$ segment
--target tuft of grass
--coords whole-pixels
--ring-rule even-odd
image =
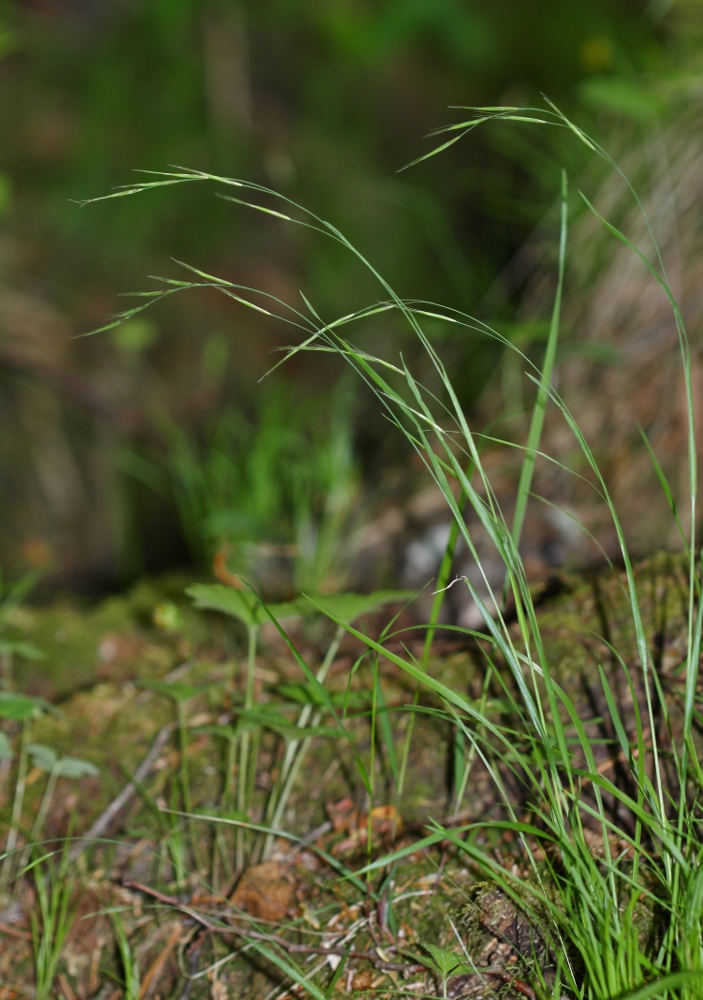
[[[113,910],[111,914],[113,930],[117,944],[122,974],[122,982],[124,987],[123,1000],[140,1000],[142,985],[138,958],[130,942],[119,910]]]
[[[173,502],[186,541],[196,561],[209,565],[217,552],[229,556],[232,564],[249,578],[270,582],[277,594],[306,591],[339,590],[346,585],[354,551],[349,539],[356,520],[360,475],[352,445],[352,394],[340,383],[330,395],[309,395],[301,400],[284,387],[262,387],[252,418],[248,420],[239,407],[229,406],[199,436],[161,418],[160,427],[167,451],[161,463],[151,462],[133,451],[121,455],[122,469]],[[324,422],[318,418],[322,410],[328,415]]]
[[[5,690],[11,690],[13,685],[13,659],[18,656],[41,661],[45,656],[35,645],[12,635],[12,616],[21,606],[37,583],[39,574],[29,573],[13,583],[9,583],[3,579],[2,571],[0,568],[0,687]]]
[[[198,608],[219,611],[247,625],[248,644],[243,704],[234,710],[239,719],[234,726],[203,727],[203,731],[225,737],[228,743],[225,786],[223,792],[224,813],[234,804],[237,811],[228,818],[237,822],[236,873],[242,873],[246,864],[268,858],[273,846],[274,831],[278,831],[297,778],[314,738],[349,738],[344,724],[324,685],[345,633],[345,624],[350,624],[363,615],[390,603],[409,599],[413,595],[403,591],[381,591],[366,595],[348,594],[320,594],[281,604],[267,604],[251,589],[239,590],[219,584],[209,585],[197,584],[187,590]],[[290,694],[301,703],[296,721],[289,721],[273,706],[256,706],[254,699],[254,682],[259,631],[265,622],[271,622],[280,633],[294,658],[302,669],[308,685],[290,689]],[[284,740],[283,754],[263,812],[263,821],[269,832],[264,841],[247,844],[247,824],[251,813],[254,778],[259,768],[260,733],[262,729],[277,732]],[[304,618],[315,614],[338,617],[337,627],[317,671],[312,671],[283,630],[281,623],[292,618]],[[357,764],[366,789],[371,792],[369,773],[373,774],[373,758],[367,770],[356,753]],[[325,709],[336,722],[336,727],[322,727],[321,723]],[[231,791],[236,785],[236,803]]]
[[[123,197],[170,185],[208,181],[225,188],[224,201],[305,227],[344,246],[378,280],[383,299],[326,324],[304,294],[300,308],[187,265],[191,280],[161,279],[166,288],[141,294],[146,300],[116,317],[104,330],[130,319],[165,296],[204,286],[285,323],[303,340],[287,350],[281,364],[303,350],[337,353],[361,378],[393,424],[414,449],[445,498],[454,521],[427,639],[429,649],[443,595],[450,585],[465,586],[483,621],[481,630],[461,630],[480,639],[486,660],[486,684],[479,700],[444,685],[427,671],[427,657],[419,662],[368,636],[335,606],[314,602],[338,627],[363,642],[373,658],[373,712],[382,711],[381,665],[387,660],[438,699],[460,736],[462,767],[455,804],[458,812],[474,761],[490,773],[501,803],[501,816],[452,829],[435,822],[423,845],[448,841],[526,915],[546,941],[552,967],[548,974],[533,960],[527,970],[541,990],[591,1000],[645,1000],[649,997],[703,997],[703,844],[700,800],[703,778],[693,738],[703,617],[703,569],[696,547],[697,466],[690,353],[684,323],[648,222],[655,260],[602,217],[584,194],[583,202],[611,235],[640,257],[672,306],[684,376],[688,425],[688,610],[683,719],[675,739],[672,726],[658,724],[672,713],[657,677],[642,620],[641,604],[623,524],[588,441],[552,382],[559,337],[561,295],[566,265],[569,198],[566,176],[562,183],[558,286],[543,363],[538,368],[492,328],[455,309],[399,297],[373,265],[331,224],[262,185],[176,167],[106,197]],[[544,648],[536,610],[519,548],[536,461],[551,460],[539,450],[546,406],[557,408],[588,465],[595,494],[608,512],[619,541],[637,663],[629,664],[614,650],[619,685],[630,691],[632,706],[627,716],[615,698],[613,680],[601,669],[600,680],[613,740],[627,779],[621,783],[609,779],[595,758],[591,720],[581,718],[570,693],[558,683]],[[423,325],[429,319],[494,338],[517,353],[535,387],[534,406],[525,443],[502,442],[523,452],[513,522],[506,519],[482,457],[482,435],[473,429],[460,404],[452,380]],[[404,360],[377,356],[355,346],[349,331],[359,320],[380,322],[389,313],[399,313],[423,350],[436,379],[432,390],[417,380]],[[550,103],[547,109],[473,108],[471,118],[443,129],[441,145],[415,162],[441,152],[477,127],[496,120],[565,129],[621,173],[602,148]],[[462,511],[468,501],[505,572],[498,588],[479,557]],[[267,946],[253,941],[251,945],[312,996],[323,995],[307,974]],[[460,538],[476,561],[482,587],[467,578],[449,583],[452,552]],[[311,689],[345,735],[345,726],[321,681],[286,640]],[[497,834],[509,834],[520,847],[522,869],[505,864],[486,847]],[[415,843],[367,863],[354,877],[381,872],[419,848]],[[424,950],[444,983],[454,961],[426,945]],[[243,730],[238,738],[240,795],[251,760]],[[288,743],[281,796],[305,740]],[[653,467],[678,522],[679,506],[653,454]],[[312,706],[298,718],[301,736],[317,716]],[[498,685],[501,710],[489,709],[485,693]],[[407,748],[394,763],[401,787]],[[369,796],[373,783],[356,754]],[[516,610],[514,626],[506,618],[507,603]],[[274,612],[263,608],[286,639]],[[269,818],[279,820],[283,812],[273,806]],[[244,716],[254,709],[245,695]]]
[[[53,987],[65,941],[72,924],[77,904],[76,882],[70,875],[67,864],[67,854],[65,850],[54,870],[47,870],[47,863],[41,860],[34,865],[33,873],[38,905],[37,912],[31,914],[32,937],[34,946],[34,957],[37,1000],[49,1000],[53,995]]]

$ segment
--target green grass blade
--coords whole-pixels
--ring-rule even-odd
[[[512,532],[515,547],[519,546],[528,498],[530,494],[536,457],[541,438],[548,400],[548,387],[551,382],[556,356],[559,333],[565,267],[568,224],[568,185],[566,173],[562,170],[561,207],[561,217],[557,284],[540,384],[538,389],[527,439],[527,445],[518,486]]]

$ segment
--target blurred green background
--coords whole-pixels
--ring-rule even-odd
[[[585,147],[518,128],[491,127],[407,172],[398,170],[431,147],[423,135],[458,116],[448,105],[536,105],[543,92],[605,143],[625,144],[666,114],[666,84],[697,70],[701,5],[697,0],[535,0],[208,0],[34,0],[0,4],[0,422],[0,564],[11,574],[42,566],[49,583],[91,591],[120,586],[142,573],[206,564],[220,546],[259,545],[257,558],[277,562],[293,547],[300,557],[291,587],[343,583],[333,543],[365,498],[392,489],[402,456],[367,399],[352,395],[338,363],[302,356],[261,387],[256,383],[272,364],[271,348],[290,342],[288,329],[214,294],[179,296],[115,331],[75,340],[126,306],[117,293],[154,287],[147,275],[186,277],[171,257],[299,305],[302,288],[328,320],[380,295],[358,264],[326,242],[215,198],[212,188],[191,185],[79,208],[76,203],[137,179],[134,168],[161,170],[174,163],[270,185],[334,223],[369,257],[400,294],[444,302],[507,327],[514,318],[526,276],[510,264],[556,198],[561,165],[578,175],[588,158]],[[460,337],[444,345],[462,400],[471,407],[498,360],[494,346]],[[390,349],[411,349],[391,321],[382,331]]]

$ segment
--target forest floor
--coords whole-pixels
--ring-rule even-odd
[[[345,735],[318,726],[273,836],[254,827],[271,825],[267,804],[305,699],[300,664],[272,626],[263,628],[253,676],[253,705],[272,719],[243,713],[247,635],[228,619],[196,611],[183,595],[184,579],[142,581],[129,593],[87,608],[69,597],[13,610],[8,628],[44,653],[45,660],[17,659],[8,682],[20,694],[45,700],[27,721],[1,720],[15,755],[0,762],[0,829],[14,850],[3,861],[0,895],[0,1000],[171,998],[359,995],[463,997],[493,992],[535,998],[529,975],[539,934],[483,882],[458,845],[474,823],[501,816],[501,798],[485,766],[464,746],[443,706],[387,658],[368,663],[361,643],[348,635],[333,660],[325,685],[345,720]],[[633,693],[618,675],[616,651],[630,666],[638,662],[621,573],[562,579],[559,594],[538,603],[539,624],[549,659],[591,730],[598,769],[616,776],[623,763],[614,754],[596,684],[599,664],[612,673],[624,720],[631,714]],[[642,610],[659,682],[675,712],[685,649],[686,576],[680,560],[660,554],[637,567]],[[469,635],[439,632],[428,667],[430,675],[470,699],[480,699],[486,667],[481,643]],[[320,663],[333,625],[313,620],[290,634],[306,663]],[[513,832],[480,834],[502,864],[523,873],[525,855]],[[233,766],[242,767],[243,733],[249,756],[250,795],[245,816],[230,785]],[[389,650],[420,658],[424,634],[410,631],[385,643]],[[379,635],[390,612],[366,616],[362,628]],[[426,844],[434,820],[457,833]],[[518,811],[530,808],[506,773],[504,779]],[[92,765],[96,773],[71,772],[73,759]],[[500,716],[500,690],[488,691]]]

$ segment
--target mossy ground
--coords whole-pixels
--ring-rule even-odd
[[[368,765],[373,741],[369,719],[370,671],[364,666],[352,669],[360,650],[351,642],[342,649],[327,682],[333,696],[351,690],[347,739],[315,739],[280,825],[299,838],[318,831],[304,851],[279,842],[273,854],[277,884],[290,886],[282,912],[272,922],[249,912],[249,925],[263,934],[281,929],[289,945],[349,948],[376,956],[376,960],[350,959],[335,988],[353,994],[375,989],[378,995],[420,995],[437,989],[431,978],[398,949],[428,942],[461,952],[454,928],[476,875],[449,843],[409,856],[379,877],[357,884],[339,879],[320,852],[353,872],[383,850],[408,845],[425,834],[429,819],[448,819],[453,809],[454,732],[447,719],[430,711],[415,714],[405,788],[399,804],[395,799],[392,755],[377,731],[371,820],[355,753]],[[190,792],[193,810],[215,817],[222,805],[226,743],[202,728],[231,719],[242,692],[245,658],[243,635],[224,619],[194,613],[182,597],[182,582],[143,583],[131,593],[87,609],[65,600],[16,612],[10,625],[17,635],[31,640],[48,655],[44,662],[17,662],[13,682],[18,689],[48,697],[58,708],[32,724],[31,740],[97,765],[100,777],[59,778],[42,834],[47,849],[58,851],[43,870],[59,865],[63,837],[82,834],[106,810],[147,755],[160,729],[176,717],[175,704],[139,683],[146,679],[176,679],[198,689],[186,704]],[[77,908],[57,980],[66,999],[121,998],[120,967],[109,910],[117,907],[139,958],[146,995],[168,997],[267,996],[282,977],[266,956],[251,947],[217,966],[242,940],[232,935],[235,831],[204,819],[191,826],[162,808],[183,808],[179,745],[175,730],[130,801],[112,819],[101,843],[91,846],[69,865]],[[596,685],[598,665],[605,667],[628,712],[614,647],[634,672],[637,662],[622,574],[567,580],[560,595],[540,606],[539,619],[550,665],[584,710],[602,716]],[[662,554],[636,570],[647,634],[661,680],[676,700],[685,648],[686,577],[681,561]],[[31,911],[37,907],[31,875],[8,883],[0,909],[0,975],[2,1000],[25,996],[32,985]],[[447,685],[473,698],[479,693],[486,664],[474,646],[443,640],[429,670]],[[300,670],[272,631],[264,635],[255,677],[257,704],[281,704],[280,683],[301,680]],[[415,688],[395,666],[382,664],[382,681],[396,755],[409,725]],[[282,738],[265,731],[261,736],[251,818],[259,821],[280,760]],[[485,772],[476,765],[458,810],[466,820],[498,813],[498,797]],[[29,768],[21,830],[31,827],[46,786],[46,774]],[[319,985],[329,981],[334,963],[300,949],[288,955]],[[293,637],[314,668],[324,646],[324,625]],[[2,823],[9,823],[16,770],[6,763],[2,775]],[[154,613],[167,600],[178,609],[177,628],[158,628]],[[601,756],[611,754],[606,724],[592,723]],[[422,694],[419,707],[436,710],[440,704]],[[493,847],[507,855],[515,848],[508,840]],[[208,930],[188,909],[220,927]],[[178,875],[177,858],[185,859],[187,871]],[[281,709],[294,721],[295,706]]]

